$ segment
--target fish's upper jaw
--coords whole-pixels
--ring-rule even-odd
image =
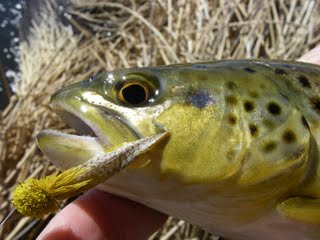
[[[100,120],[102,124],[104,122],[100,119],[95,120],[89,115],[96,115],[92,113],[92,111],[96,112],[98,110],[89,104],[85,102],[79,97],[71,92],[68,91],[64,92],[63,91],[51,97],[50,105],[51,109],[67,124],[71,127],[75,129],[79,134],[88,136],[97,137],[102,145],[107,148],[112,146],[106,134],[103,134],[103,125],[99,124],[98,120]]]

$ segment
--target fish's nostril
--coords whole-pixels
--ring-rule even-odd
[[[60,104],[61,106],[62,99],[64,99],[64,97],[63,96],[65,91],[62,89],[61,89],[57,91],[52,94],[50,98],[50,107],[53,111],[57,111],[54,109],[59,109],[61,108]]]

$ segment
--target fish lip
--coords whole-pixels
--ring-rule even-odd
[[[90,159],[98,154],[102,153],[103,154],[105,150],[99,141],[98,137],[87,136],[71,134],[56,130],[48,129],[44,129],[38,133],[36,140],[37,140],[37,144],[40,149],[58,169],[67,169],[71,167],[75,166]]]

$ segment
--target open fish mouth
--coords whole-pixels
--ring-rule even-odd
[[[79,135],[71,134],[55,130],[42,130],[37,136],[38,145],[41,151],[60,169],[66,169],[82,163],[102,153],[108,152],[111,148],[121,144],[139,139],[139,134],[130,127],[121,116],[109,109],[94,105],[83,100],[77,88],[72,89],[68,89],[59,91],[52,96],[50,103],[52,110],[67,124],[76,130]]]

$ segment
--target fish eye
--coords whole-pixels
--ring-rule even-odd
[[[148,86],[146,84],[137,82],[127,82],[129,83],[124,83],[120,90],[118,94],[118,97],[120,101],[126,104],[133,105],[139,105],[143,103],[148,99],[150,95],[150,91]]]

